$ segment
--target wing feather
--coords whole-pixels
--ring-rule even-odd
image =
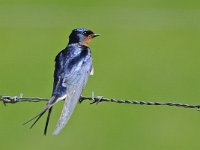
[[[63,128],[67,123],[74,110],[76,105],[78,102],[81,95],[82,91],[85,86],[88,79],[89,73],[87,72],[82,72],[82,73],[78,75],[78,77],[75,82],[77,84],[71,84],[68,88],[66,95],[66,97],[62,111],[61,115],[55,129],[53,133],[53,135],[57,135]]]

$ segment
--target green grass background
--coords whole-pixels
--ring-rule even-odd
[[[68,36],[73,28],[80,27],[85,27],[103,35],[94,40],[91,45],[95,69],[95,75],[91,77],[84,91],[84,95],[91,95],[91,91],[95,90],[95,95],[102,95],[109,98],[128,99],[136,99],[148,101],[175,102],[189,103],[193,104],[200,103],[200,9],[200,1],[194,0],[123,0],[98,1],[90,0],[80,1],[56,0],[0,0],[0,95],[18,95],[22,92],[26,96],[48,97],[51,95],[55,55],[67,45]],[[45,121],[45,117],[30,131],[27,125],[22,127],[22,123],[38,113],[44,107],[45,102],[39,103],[20,103],[12,105],[0,105],[0,149],[31,150],[39,149],[58,150],[70,149],[75,150],[87,150],[91,149],[100,150],[173,150],[194,150],[200,147],[199,137],[200,133],[200,113],[195,110],[179,108],[158,106],[145,106],[104,103],[97,105],[90,105],[88,101],[78,105],[69,122],[62,132],[57,136],[51,135],[59,117],[63,103],[58,103],[53,111],[47,136],[42,135]]]

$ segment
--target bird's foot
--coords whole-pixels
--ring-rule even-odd
[[[83,101],[84,100],[82,94],[79,99],[79,103],[82,103]]]

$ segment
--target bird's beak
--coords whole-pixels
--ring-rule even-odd
[[[93,34],[92,36],[93,38],[101,35],[99,34]]]

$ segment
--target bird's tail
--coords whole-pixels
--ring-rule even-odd
[[[48,126],[50,118],[51,113],[53,108],[53,105],[50,109],[49,107],[48,115],[46,121],[44,132],[44,135],[48,134],[47,133]]]
[[[25,125],[34,120],[35,119],[36,119],[32,125],[29,127],[32,128],[44,114],[48,109],[46,107],[44,110],[37,115],[32,118],[26,122],[22,124]]]
[[[25,125],[34,120],[35,120],[31,126],[29,127],[31,128],[35,127],[34,126],[38,121],[45,113],[48,109],[49,110],[46,122],[44,131],[44,135],[46,135],[49,121],[53,106],[56,102],[56,97],[53,96],[48,102],[45,107],[40,113],[29,120],[26,122],[22,124]]]

